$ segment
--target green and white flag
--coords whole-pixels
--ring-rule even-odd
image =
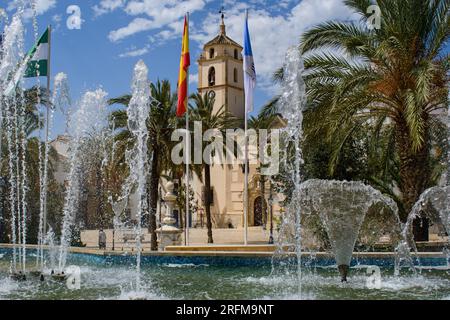
[[[14,93],[16,88],[22,77],[29,78],[41,76],[48,76],[49,56],[49,28],[47,28],[43,35],[42,35],[38,41],[28,53],[25,57],[23,61],[18,69],[13,76],[9,84],[4,92],[5,96],[10,96]]]
[[[24,75],[26,78],[42,76],[48,76],[48,70],[49,48],[49,30],[48,28],[36,44],[30,51],[27,56],[28,63]]]

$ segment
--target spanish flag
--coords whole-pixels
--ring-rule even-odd
[[[182,45],[182,50],[180,62],[180,66],[178,84],[178,95],[177,116],[181,117],[185,114],[187,110],[188,98],[188,71],[190,64],[189,41],[189,30],[187,17],[185,16],[183,36]]]

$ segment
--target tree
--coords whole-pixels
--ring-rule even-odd
[[[345,4],[361,17],[360,22],[326,22],[307,31],[301,38],[301,51],[305,56],[305,81],[307,86],[308,106],[305,122],[310,124],[305,134],[321,139],[325,136],[332,146],[334,158],[338,157],[347,141],[356,131],[363,130],[373,139],[370,143],[390,167],[398,165],[398,186],[401,192],[399,199],[403,208],[401,216],[403,222],[422,192],[433,184],[430,151],[436,142],[432,139],[442,125],[439,119],[439,112],[446,110],[448,102],[448,83],[449,59],[444,50],[450,35],[449,0],[404,0],[400,1],[380,0],[346,0]],[[369,28],[372,13],[366,13],[369,5],[378,5],[382,14],[380,29]],[[415,240],[426,240],[428,236],[426,219],[418,219],[414,224]],[[391,186],[396,181],[390,180]],[[277,77],[283,76],[278,72]]]
[[[176,96],[171,91],[170,81],[166,80],[161,81],[157,80],[156,84],[151,83],[151,92],[154,102],[151,107],[151,113],[147,125],[149,132],[149,159],[151,159],[148,186],[148,196],[149,218],[148,225],[151,236],[151,250],[157,250],[156,219],[156,215],[158,200],[158,188],[162,173],[170,169],[172,165],[170,158],[171,149],[174,143],[171,140],[172,130],[176,127],[177,119],[176,119],[175,106]],[[127,128],[127,117],[126,110],[121,109],[113,112],[110,117],[115,129],[120,130],[116,136],[116,141],[121,141],[122,158],[125,157],[126,146],[133,142]],[[111,104],[121,104],[127,106],[131,99],[131,95],[125,95],[108,101]]]
[[[218,129],[223,135],[226,129],[233,128],[237,123],[237,119],[230,114],[226,109],[225,106],[221,106],[217,111],[214,110],[215,98],[210,96],[208,92],[202,95],[198,93],[190,96],[191,103],[189,105],[189,111],[191,114],[190,119],[193,121],[202,121],[202,136],[207,131],[211,129]],[[211,209],[211,201],[210,197],[211,183],[211,164],[203,162],[202,167],[203,167],[205,190],[205,206],[207,230],[208,239],[208,243],[213,243]],[[202,150],[205,149],[207,142],[202,141]]]
[[[40,198],[40,181],[39,170],[35,169],[40,167],[39,153],[45,149],[44,143],[37,138],[35,133],[43,125],[43,115],[39,113],[37,106],[39,101],[43,106],[51,107],[46,88],[38,88],[36,86],[25,90],[17,89],[15,99],[17,109],[24,109],[25,150],[18,148],[19,155],[25,154],[27,182],[26,188],[28,190],[26,199],[27,205],[27,222],[28,226],[27,239],[27,243],[37,243],[40,208],[39,204]],[[54,170],[53,164],[59,159],[55,149],[50,146],[49,155],[49,164],[48,181],[49,193],[53,194],[53,198],[48,200],[48,209],[49,223],[57,219],[58,210],[59,208],[57,203],[63,196],[63,191],[58,185],[53,176]],[[3,236],[11,233],[11,227],[10,222],[12,210],[9,203],[7,195],[10,191],[10,185],[6,182],[2,199],[3,205],[3,226]],[[8,164],[10,155],[7,147],[1,147],[2,154],[0,158],[0,176],[6,178],[7,182],[11,180],[9,176]],[[5,122],[3,126],[4,132],[15,129],[6,125],[9,120],[4,117]],[[6,134],[2,134],[0,137],[2,145],[7,146]],[[15,143],[15,138],[13,135],[11,143]],[[11,102],[4,99],[1,103]],[[4,237],[3,240],[11,240]]]

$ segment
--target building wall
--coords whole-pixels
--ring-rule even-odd
[[[205,47],[201,56],[198,61],[199,67],[199,77],[198,88],[200,95],[210,91],[214,91],[216,95],[214,111],[218,111],[223,105],[234,115],[240,118],[244,118],[244,101],[243,78],[243,64],[241,52],[241,48],[231,45],[213,45]],[[209,71],[212,66],[215,70],[215,86],[209,86]],[[213,58],[210,58],[210,49],[214,49],[215,54]],[[238,51],[238,59],[234,59],[234,50]],[[236,70],[237,82],[234,81],[234,70]]]
[[[56,139],[51,142],[50,144],[56,151],[58,155],[58,160],[56,164],[56,168],[54,173],[56,181],[60,184],[66,184],[66,180],[68,175],[69,168],[68,167],[68,157],[70,142],[70,137],[66,136],[59,135]]]
[[[216,112],[223,106],[236,117],[243,119],[245,114],[244,97],[242,48],[232,44],[210,44],[205,46],[198,62],[198,92],[203,95],[211,91],[215,91],[215,102],[214,111]],[[212,220],[214,228],[227,228],[231,226],[235,228],[242,228],[244,224],[244,174],[242,165],[236,164],[231,166],[225,165],[212,165],[211,170],[211,183],[213,190],[213,204],[211,208]],[[205,210],[203,200],[204,183],[195,174],[190,185],[194,192],[200,208],[193,216],[194,225],[200,226],[203,216],[203,227],[206,223]],[[258,183],[250,184],[248,211],[248,220],[250,227],[254,222],[253,208],[255,199],[260,195]],[[257,176],[258,163],[251,163],[249,170],[249,181],[258,181]],[[208,74],[211,67],[215,67],[215,86],[210,86],[208,82]],[[279,208],[275,206],[274,215],[279,215]],[[210,48],[214,48],[214,56],[210,56]],[[266,190],[266,200],[269,195],[269,186]],[[238,55],[236,60],[234,54],[236,49]]]
[[[212,90],[215,92],[215,104],[214,111],[217,112],[223,105],[234,115],[240,118],[244,117],[243,65],[241,52],[242,48],[232,45],[210,45],[204,47],[203,53],[198,61],[199,67],[199,77],[198,90],[202,95]],[[243,227],[243,198],[244,176],[242,172],[242,167],[238,165],[231,166],[221,165],[213,165],[211,168],[211,182],[213,190],[213,203],[211,210],[213,222],[216,227]],[[196,195],[202,199],[203,188],[204,184],[198,179],[194,179],[194,187]],[[211,67],[215,67],[215,86],[210,86],[208,82],[209,71]],[[210,56],[210,49],[214,49],[214,57]],[[238,54],[238,59],[235,59],[235,49]]]

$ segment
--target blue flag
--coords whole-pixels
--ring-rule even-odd
[[[251,42],[248,25],[248,10],[246,13],[244,31],[244,44],[243,59],[244,79],[245,101],[245,112],[249,113],[253,111],[254,105],[254,91],[256,87],[256,71],[254,62],[252,49]]]

